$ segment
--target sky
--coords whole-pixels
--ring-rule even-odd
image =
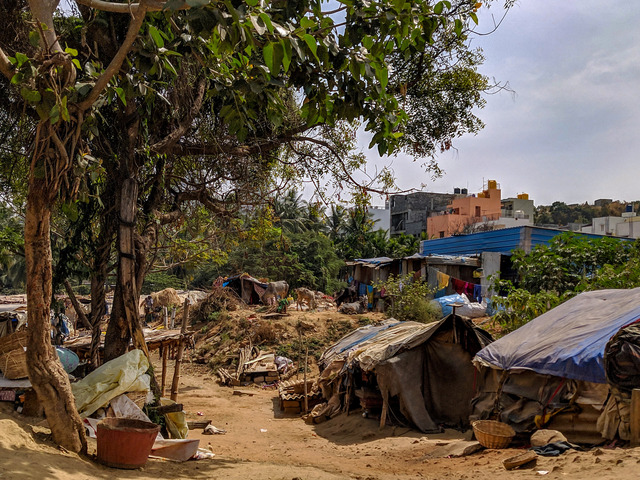
[[[489,179],[498,180],[504,198],[527,192],[536,205],[549,205],[555,201],[592,204],[599,197],[630,201],[640,199],[640,30],[640,5],[637,1],[555,0],[519,0],[493,34],[472,38],[472,45],[482,48],[486,60],[479,72],[502,83],[508,83],[514,93],[504,92],[486,96],[487,105],[476,113],[486,125],[476,136],[466,136],[454,142],[454,149],[438,156],[437,161],[446,173],[435,182],[411,157],[380,158],[375,150],[367,150],[368,140],[363,136],[360,143],[369,160],[370,166],[391,164],[401,188],[437,192],[453,192],[454,187],[468,188],[470,193],[480,192]],[[488,32],[502,16],[503,10],[497,3],[488,9],[482,7],[478,32]],[[381,204],[382,200],[376,199],[373,204]]]

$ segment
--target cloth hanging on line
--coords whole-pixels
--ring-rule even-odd
[[[475,302],[481,303],[482,301],[482,285],[478,284],[475,284],[473,290],[473,298]]]
[[[450,276],[438,271],[437,275],[438,287],[439,290],[448,286],[450,280]]]

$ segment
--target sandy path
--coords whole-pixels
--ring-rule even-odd
[[[93,479],[209,479],[254,480],[323,480],[346,479],[370,480],[405,479],[473,479],[483,480],[533,478],[558,479],[636,479],[640,465],[640,449],[599,449],[583,452],[571,451],[555,458],[540,457],[535,468],[508,472],[502,467],[501,460],[520,452],[513,449],[484,451],[467,457],[426,459],[426,455],[441,449],[466,436],[454,431],[428,436],[402,427],[386,427],[380,431],[377,421],[364,419],[356,412],[348,416],[343,415],[320,425],[307,425],[296,416],[284,416],[277,409],[277,391],[246,387],[241,390],[255,392],[253,396],[234,396],[231,388],[218,386],[204,367],[184,364],[179,399],[183,404],[190,420],[211,419],[213,425],[228,431],[226,435],[203,436],[200,431],[190,431],[190,438],[201,438],[201,447],[209,447],[217,456],[212,460],[194,461],[179,463],[151,459],[143,469],[131,471],[111,469],[97,464],[90,459],[62,452],[51,443],[44,428],[32,426],[40,420],[26,418],[12,412],[9,404],[0,402],[0,479],[76,480]],[[90,445],[90,453],[95,453],[95,440]],[[538,471],[549,472],[543,476]]]

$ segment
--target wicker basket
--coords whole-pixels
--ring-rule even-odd
[[[0,338],[0,355],[7,353],[13,350],[21,349],[27,346],[27,337],[28,331],[24,329],[6,336]]]
[[[146,403],[147,393],[146,391],[142,392],[143,391],[135,391],[133,392],[126,392],[126,396],[135,403],[138,408],[142,409]]]
[[[12,380],[24,378],[28,377],[27,363],[26,358],[26,351],[22,348],[20,348],[0,355],[0,368],[5,378]]]
[[[491,420],[476,420],[472,425],[475,436],[479,443],[486,448],[497,449],[507,448],[515,435],[515,432],[512,427],[502,422]]]
[[[530,463],[534,465],[537,460],[537,454],[531,450],[527,451],[519,454],[508,458],[503,461],[503,465],[506,470],[511,470]]]

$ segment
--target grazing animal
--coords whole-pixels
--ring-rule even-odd
[[[355,302],[358,298],[358,293],[357,289],[355,285],[352,285],[342,290],[336,297],[335,302],[338,307],[343,303]]]
[[[365,313],[367,310],[366,306],[367,304],[367,296],[362,296],[361,299],[355,302],[348,303],[344,303],[338,308],[338,312],[345,314],[356,314]]]
[[[300,310],[303,303],[305,301],[310,310],[316,310],[317,306],[316,300],[314,292],[304,287],[301,287],[294,290],[296,297],[296,306],[297,310]]]
[[[261,298],[262,303],[269,305],[275,304],[278,299],[286,298],[289,288],[288,282],[281,280],[281,281],[269,282],[266,289]]]

